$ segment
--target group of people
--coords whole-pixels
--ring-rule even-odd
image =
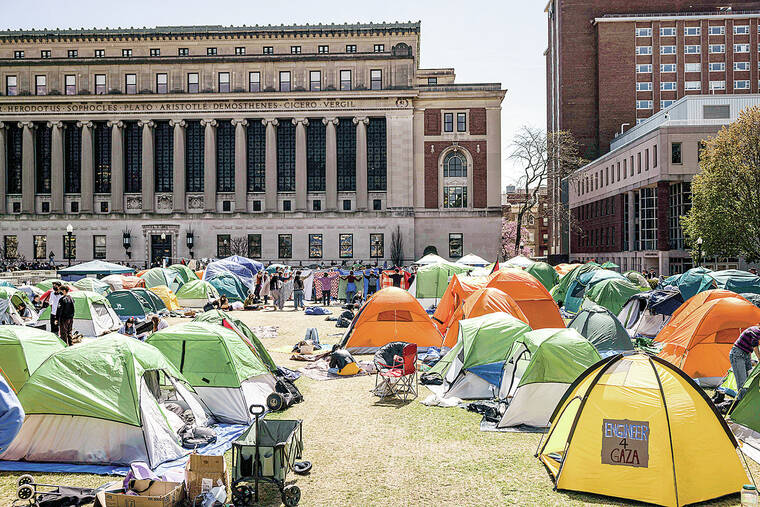
[[[168,322],[162,317],[158,315],[152,315],[150,318],[151,326],[149,331],[144,331],[138,330],[138,321],[133,317],[129,317],[118,331],[121,334],[143,340],[152,333],[156,332],[169,327]]]
[[[292,273],[287,273],[283,268],[279,268],[270,274],[265,271],[259,272],[256,276],[253,297],[253,303],[262,303],[267,306],[271,295],[273,305],[276,310],[282,311],[288,295],[284,285],[292,280],[293,284],[293,291],[294,311],[305,308],[305,304],[304,281],[307,277],[299,270]]]

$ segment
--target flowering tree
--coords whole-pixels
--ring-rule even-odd
[[[519,229],[521,238],[526,238],[529,234],[528,230],[524,227],[518,228],[517,221],[512,221],[502,220],[501,243],[501,257],[506,260],[521,254],[528,257],[532,256],[533,252],[531,248],[524,246],[521,248],[518,246],[516,247],[517,238]]]

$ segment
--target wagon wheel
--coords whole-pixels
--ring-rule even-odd
[[[296,485],[288,485],[283,489],[282,494],[282,500],[284,504],[288,507],[293,507],[297,506],[299,502],[301,497],[301,493],[300,488]]]
[[[17,481],[17,486],[21,486],[25,484],[30,484],[34,483],[34,477],[28,474],[23,474],[25,475],[20,476],[18,480]]]
[[[17,497],[22,500],[26,500],[30,499],[34,497],[35,491],[34,487],[29,484],[24,484],[18,488],[17,493]]]
[[[248,486],[244,485],[239,485],[234,487],[232,491],[232,495],[233,505],[236,507],[247,507],[251,505],[253,500],[253,493],[252,489]]]

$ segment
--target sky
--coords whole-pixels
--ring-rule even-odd
[[[7,2],[2,7],[0,29],[41,28],[141,27],[145,26],[217,24],[223,25],[349,23],[364,22],[421,21],[421,68],[455,67],[457,83],[500,82],[507,91],[502,107],[502,185],[519,178],[520,170],[508,158],[512,137],[522,125],[545,127],[545,74],[546,24],[543,0],[520,2],[513,0],[470,1],[454,0],[382,0],[378,1],[308,0],[273,1],[205,0],[131,0],[127,2],[79,0],[38,0],[34,2]]]

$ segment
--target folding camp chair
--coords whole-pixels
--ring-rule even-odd
[[[405,402],[418,396],[418,377],[416,365],[417,359],[417,344],[411,343],[398,343],[401,355],[395,354],[389,357],[377,353],[374,359],[377,370],[374,393],[383,400],[387,397],[395,397]]]

